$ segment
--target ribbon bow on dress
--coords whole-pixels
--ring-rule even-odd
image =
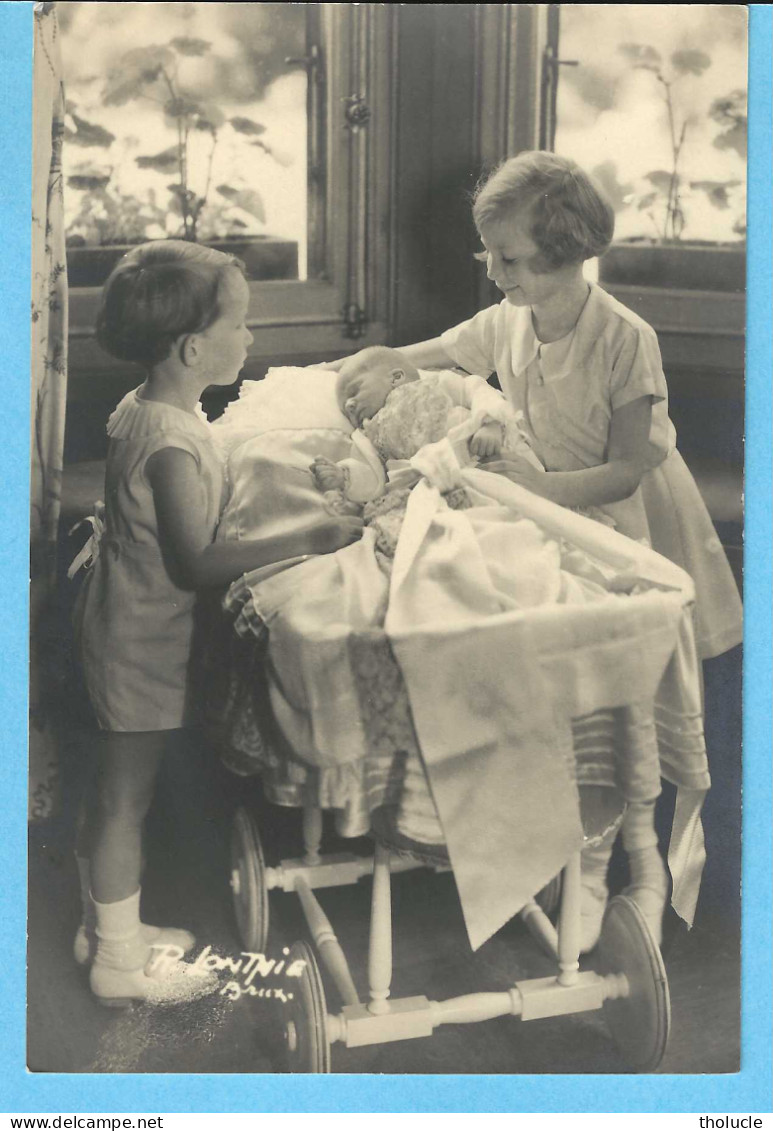
[[[67,580],[73,580],[80,570],[92,568],[99,555],[99,545],[105,529],[105,503],[99,500],[94,506],[94,514],[87,517],[77,523],[69,530],[68,535],[72,535],[84,525],[89,525],[93,531],[72,562],[67,572]]]

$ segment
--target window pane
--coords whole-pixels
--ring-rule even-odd
[[[745,235],[746,95],[747,79],[746,8],[739,5],[561,5],[560,58],[579,60],[577,67],[561,67],[557,112],[556,150],[596,173],[610,195],[617,213],[616,236],[621,239],[737,241]]]
[[[232,249],[246,259],[254,278],[306,278],[307,241],[307,137],[307,21],[312,5],[275,3],[61,3],[62,48],[69,115],[65,148],[66,218],[68,247],[134,243],[166,236],[240,240]]]

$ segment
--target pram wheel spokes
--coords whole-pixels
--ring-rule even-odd
[[[302,940],[292,944],[287,960],[288,968],[299,961],[303,963],[303,972],[293,983],[291,996],[285,1006],[285,1037],[287,1068],[291,1073],[330,1073],[331,1065],[327,1009],[324,990],[318,966],[312,948]]]
[[[667,977],[661,954],[644,917],[633,900],[622,894],[611,899],[605,912],[599,946],[598,970],[600,974],[622,976],[627,981],[627,993],[616,998],[608,997],[604,1004],[604,1014],[613,1037],[630,1067],[639,1072],[655,1071],[664,1056],[669,1036],[671,1020],[670,999]]]
[[[239,936],[246,950],[255,953],[264,953],[267,941],[269,924],[268,888],[265,861],[256,823],[247,810],[240,807],[235,814],[231,838],[231,886]]]

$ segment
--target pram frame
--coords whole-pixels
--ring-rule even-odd
[[[290,955],[306,964],[300,990],[286,1008],[284,1035],[288,1067],[295,1072],[330,1072],[330,1046],[338,1042],[349,1048],[429,1036],[443,1024],[464,1024],[515,1015],[524,1021],[604,1009],[609,1029],[633,1071],[654,1072],[665,1054],[670,1028],[670,1001],[667,977],[660,951],[644,918],[633,900],[625,895],[612,897],[604,917],[596,970],[580,971],[580,852],[575,852],[563,869],[559,894],[555,883],[521,909],[520,918],[558,968],[552,976],[518,981],[507,991],[474,993],[436,1002],[421,996],[391,999],[392,954],[391,874],[427,866],[426,861],[394,854],[387,842],[377,840],[373,858],[347,853],[322,856],[322,809],[309,805],[303,809],[304,857],[284,860],[275,869],[264,866],[255,820],[243,809],[238,812],[232,844],[232,887],[239,923],[251,922],[249,902],[258,897],[266,910],[268,890],[296,891],[316,950],[343,1003],[339,1013],[328,1012],[323,985],[312,947],[295,942]],[[351,884],[373,873],[368,962],[368,1001],[361,1000],[343,949],[313,889]],[[265,948],[268,932],[267,909],[257,933],[242,940],[251,951]],[[245,868],[251,869],[255,883],[246,891],[241,884]],[[559,898],[557,929],[548,916]],[[447,871],[449,866],[431,864],[435,871]]]
[[[596,970],[580,972],[580,853],[565,862],[557,930],[535,897],[518,914],[556,965],[556,973],[548,978],[522,980],[503,993],[467,995],[444,1002],[430,1002],[425,998],[389,999],[392,970],[390,872],[420,866],[402,859],[403,845],[393,844],[401,859],[392,861],[389,842],[378,842],[373,863],[346,856],[334,860],[320,856],[321,814],[310,810],[304,814],[305,856],[302,860],[282,861],[278,870],[264,869],[262,884],[297,891],[322,960],[345,1002],[339,1014],[328,1014],[321,979],[311,950],[308,961],[308,983],[304,997],[312,1015],[305,1018],[296,1011],[286,1030],[290,1062],[297,1071],[328,1071],[329,1055],[323,1050],[304,1060],[297,1051],[338,1042],[351,1046],[430,1035],[436,1026],[452,1022],[465,1023],[513,1014],[525,1020],[604,1009],[613,1035],[632,1069],[643,1072],[655,1070],[665,1054],[670,1027],[670,1003],[667,978],[659,948],[645,919],[631,895],[615,896],[608,904],[603,920]],[[695,602],[692,581],[679,567],[616,533],[486,472],[465,471],[464,482],[475,486],[477,475],[486,476],[485,496],[535,521],[543,530],[608,563],[626,580],[635,579],[653,588],[680,594],[683,607]],[[369,958],[369,1002],[360,1001],[343,952],[312,888],[354,882],[373,871]],[[438,625],[422,624],[419,630],[431,636]],[[410,639],[413,627],[397,632]],[[304,1026],[304,1039],[299,1040],[298,1025]]]

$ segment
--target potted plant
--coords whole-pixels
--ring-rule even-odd
[[[685,145],[696,122],[696,116],[679,110],[679,86],[689,75],[700,76],[712,63],[705,51],[685,49],[672,52],[667,64],[655,47],[625,42],[618,48],[635,69],[650,72],[661,93],[670,149],[670,165],[647,172],[639,186],[622,197],[621,203],[646,215],[651,234],[615,243],[600,262],[600,278],[604,284],[634,284],[645,287],[743,292],[745,284],[745,217],[742,179],[689,179],[683,171]],[[736,89],[710,103],[706,116],[721,127],[713,140],[714,148],[734,151],[745,160],[747,127],[746,91]],[[735,241],[684,240],[690,205],[703,196],[716,210],[735,212],[732,233],[738,237]]]
[[[125,52],[107,74],[101,102],[107,107],[119,107],[141,99],[156,104],[174,138],[173,144],[153,153],[131,153],[133,142],[117,142],[124,166],[155,172],[168,182],[162,188],[148,187],[142,191],[126,192],[113,165],[100,165],[90,156],[72,167],[65,183],[80,196],[79,207],[67,227],[68,277],[71,286],[96,286],[102,283],[120,257],[134,244],[163,236],[202,242],[243,258],[251,278],[297,278],[298,252],[296,241],[269,236],[258,230],[265,222],[265,207],[259,191],[240,177],[232,183],[212,184],[216,151],[224,136],[243,145],[246,153],[257,147],[279,166],[288,160],[264,141],[265,125],[245,116],[226,116],[215,104],[194,97],[180,79],[185,58],[200,58],[210,53],[209,41],[177,35],[166,44],[138,47]],[[65,144],[90,151],[115,149],[116,135],[84,117],[72,100],[69,104]]]

